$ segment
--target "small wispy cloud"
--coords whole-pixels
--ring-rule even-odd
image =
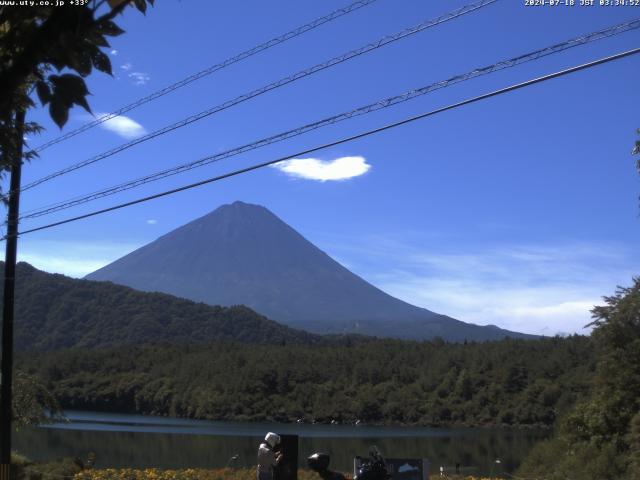
[[[145,128],[140,124],[127,116],[119,115],[100,124],[102,128],[112,132],[124,138],[129,139],[137,138],[145,134],[146,132]],[[103,113],[98,113],[96,117],[102,117],[109,114]]]
[[[271,166],[292,177],[323,182],[330,181],[341,181],[346,180],[363,175],[369,171],[371,167],[363,156],[348,156],[337,158],[333,160],[322,160],[314,158],[296,159],[287,160]]]
[[[113,56],[117,56],[118,54],[118,50],[114,49],[113,48],[110,52],[111,55]]]
[[[130,62],[125,62],[119,67],[126,72],[129,79],[134,85],[138,86],[142,86],[147,84],[151,79],[151,77],[149,73],[137,71],[131,71],[134,69],[134,65]],[[112,50],[111,52],[114,56],[118,54],[117,50]]]
[[[150,225],[154,225],[158,223],[158,220],[154,219],[150,219],[146,220],[146,223]]]
[[[132,72],[128,74],[129,77],[135,85],[141,86],[147,84],[150,80],[151,76],[147,73],[141,72]]]

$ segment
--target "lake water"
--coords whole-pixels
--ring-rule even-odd
[[[300,436],[300,463],[303,467],[307,456],[317,451],[331,453],[331,468],[347,472],[351,472],[354,455],[366,456],[371,445],[376,445],[386,457],[429,458],[434,473],[442,465],[452,470],[458,462],[471,474],[513,473],[535,443],[548,435],[549,431],[533,429],[388,427],[329,425],[217,422],[134,415],[67,411],[69,422],[20,430],[14,437],[14,449],[34,460],[47,460],[64,457],[86,457],[89,452],[96,453],[96,467],[216,468],[227,466],[254,466],[257,447],[266,432],[273,431],[284,434],[296,434]]]

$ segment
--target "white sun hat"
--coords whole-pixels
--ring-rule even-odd
[[[281,440],[280,436],[278,434],[271,432],[270,432],[266,434],[265,438],[265,442],[272,448],[279,444]]]

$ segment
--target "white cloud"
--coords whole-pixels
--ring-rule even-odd
[[[158,220],[154,219],[150,219],[146,220],[146,223],[150,225],[154,225],[158,223]]]
[[[640,270],[639,252],[631,252],[616,245],[579,243],[550,246],[523,245],[458,252],[444,250],[441,245],[429,248],[386,239],[372,242],[361,242],[356,246],[335,245],[338,255],[348,259],[354,271],[388,293],[413,304],[469,322],[483,325],[492,324],[511,330],[537,334],[552,335],[565,332],[586,334],[590,330],[583,327],[592,321],[590,311],[595,305],[602,305],[602,296],[612,294],[618,285],[629,285],[634,274]]]
[[[127,75],[133,84],[139,86],[145,85],[149,82],[151,78],[150,74],[145,72],[133,71],[134,65],[130,62],[126,62],[119,67],[126,72],[130,72]],[[117,56],[117,51],[113,49],[112,54]]]
[[[140,72],[133,72],[128,74],[129,78],[133,81],[134,85],[138,85],[140,86],[144,85],[150,81],[150,76],[148,73]]]
[[[380,282],[374,282],[387,292],[411,303],[465,321],[483,325],[492,324],[511,330],[529,333],[552,335],[559,332],[588,333],[589,330],[584,328],[591,320],[590,311],[594,306],[600,304],[602,294],[611,292],[615,285],[600,285],[599,289],[591,285],[578,285],[569,286],[558,283],[542,286],[527,279],[518,279],[513,286],[501,281],[493,282],[473,274],[459,278],[454,278],[443,272],[441,278],[432,278],[397,271],[395,277],[388,277]]]
[[[120,136],[127,139],[131,139],[139,137],[145,134],[146,132],[145,128],[139,123],[128,117],[120,115],[103,122],[100,126],[105,129],[115,133]],[[102,113],[98,113],[96,117],[102,117],[110,114]]]
[[[116,56],[118,55],[118,50],[114,49],[113,48],[110,52],[111,55]]]
[[[336,181],[345,180],[365,174],[371,167],[363,156],[347,156],[328,161],[312,158],[285,160],[272,166],[292,177],[319,181],[323,182],[328,181]]]

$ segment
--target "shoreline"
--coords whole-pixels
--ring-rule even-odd
[[[316,427],[334,427],[343,428],[350,427],[355,428],[424,429],[453,430],[458,429],[476,429],[487,430],[496,429],[507,430],[511,429],[518,430],[541,430],[552,431],[555,425],[541,424],[477,424],[459,423],[437,424],[403,423],[389,423],[385,422],[365,423],[319,421],[299,421],[294,419],[284,420],[271,418],[259,419],[244,418],[241,416],[229,419],[200,418],[196,417],[174,416],[166,414],[120,411],[103,409],[99,410],[65,409],[62,414],[70,413],[74,416],[87,416],[87,418],[77,418],[75,422],[80,423],[86,420],[91,421],[93,416],[107,415],[129,417],[142,417],[146,420],[143,423],[147,424],[146,419],[151,419],[155,418],[177,424],[181,422],[196,422],[204,424],[243,424],[247,425],[266,424],[279,425],[289,427],[295,426]],[[129,425],[136,422],[115,422]],[[158,425],[166,425],[168,424],[159,420]],[[106,420],[99,423],[111,423]]]

